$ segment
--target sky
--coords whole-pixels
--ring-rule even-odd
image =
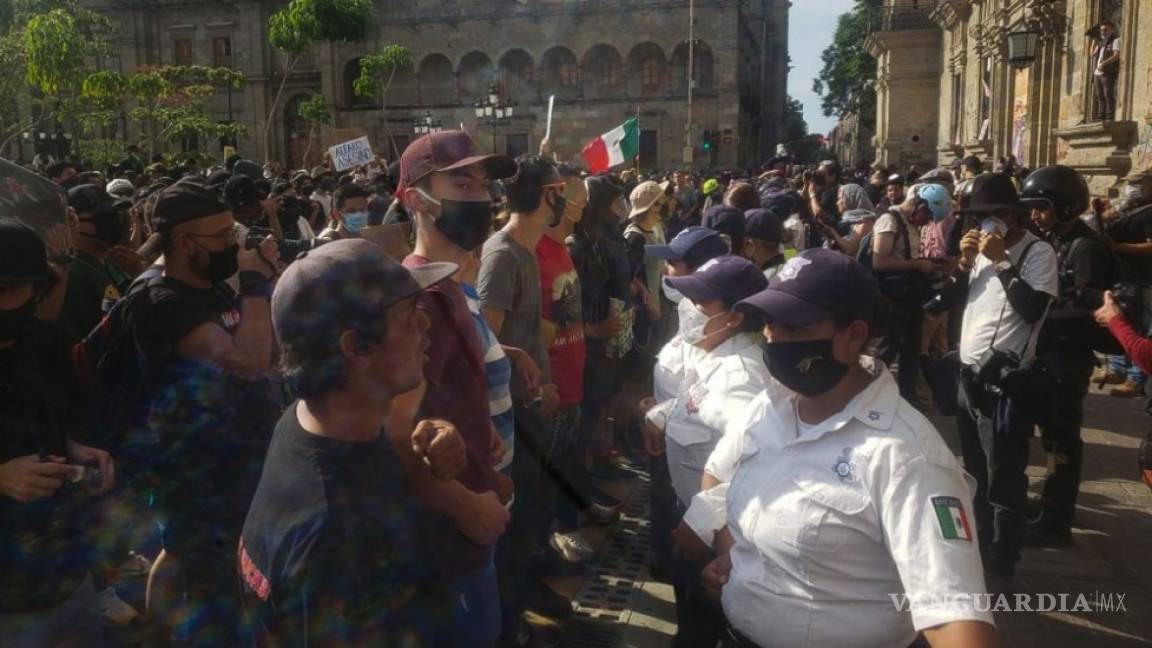
[[[793,0],[790,11],[789,38],[789,54],[792,66],[788,81],[788,93],[804,105],[804,115],[809,127],[809,132],[825,134],[832,129],[836,121],[835,117],[824,117],[820,108],[820,98],[812,90],[812,81],[818,74],[822,66],[820,55],[831,42],[838,16],[848,11],[853,4],[853,0]]]

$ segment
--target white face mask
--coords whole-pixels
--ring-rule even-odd
[[[697,346],[722,329],[708,333],[704,332],[708,324],[713,320],[728,315],[728,311],[709,317],[693,305],[693,309],[698,313],[698,320],[693,322],[691,328],[684,328],[682,320],[681,323],[681,335],[682,339],[685,343],[693,346]]]
[[[683,294],[668,284],[667,281],[662,281],[661,286],[663,293],[668,300],[676,304],[681,304],[684,298]]]
[[[1003,221],[998,218],[993,216],[989,216],[982,221],[980,229],[984,233],[994,233],[1004,237],[1008,231],[1008,227]]]

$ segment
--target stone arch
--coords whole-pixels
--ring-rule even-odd
[[[627,72],[627,88],[629,96],[637,97],[644,96],[653,96],[659,94],[665,86],[667,60],[664,51],[658,44],[651,42],[646,42],[634,46],[628,55]]]
[[[420,95],[419,80],[412,66],[408,65],[396,69],[387,93],[387,101],[390,106],[418,105],[420,101]]]
[[[343,68],[342,77],[342,96],[343,104],[347,107],[379,107],[380,104],[379,97],[366,97],[355,94],[354,86],[355,80],[360,76],[360,65],[361,57],[356,57],[346,62]]]
[[[592,98],[606,98],[620,95],[624,92],[625,80],[625,72],[623,62],[620,54],[614,47],[604,44],[599,44],[588,50],[583,61],[583,73],[585,94]]]
[[[457,70],[457,77],[459,89],[459,95],[462,101],[469,103],[473,102],[487,95],[490,86],[495,80],[495,71],[491,60],[487,54],[477,51],[473,51],[466,54],[461,60]]]
[[[445,104],[455,104],[459,102],[459,97],[454,69],[450,60],[444,54],[430,54],[422,59],[418,68],[418,72],[421,103],[426,105]]]
[[[696,92],[709,92],[715,89],[714,72],[714,57],[712,49],[705,41],[697,39],[693,52],[694,62],[694,75]],[[674,82],[675,91],[679,93],[686,93],[688,85],[688,52],[689,48],[687,43],[680,43],[673,52],[671,62],[671,72],[669,76]]]
[[[543,95],[553,94],[563,98],[574,98],[580,96],[582,92],[580,74],[580,67],[574,54],[569,48],[558,46],[547,50],[541,58],[540,69],[540,86]]]
[[[516,101],[525,102],[532,101],[538,98],[538,94],[536,82],[535,61],[529,53],[522,49],[512,49],[502,55],[499,62],[499,81],[502,87],[503,96]]]

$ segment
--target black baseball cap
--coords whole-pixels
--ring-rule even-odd
[[[717,232],[698,226],[691,226],[681,231],[666,245],[645,245],[645,257],[673,261],[682,261],[692,268],[698,268],[714,258],[731,253],[729,246]]]
[[[157,231],[166,235],[177,225],[221,213],[231,211],[216,188],[209,185],[191,175],[163,189],[154,207],[154,218]]]
[[[769,284],[762,271],[748,260],[738,256],[726,255],[708,261],[691,275],[665,278],[664,282],[681,293],[695,304],[719,300],[729,304],[735,304],[764,289]]]
[[[983,173],[973,179],[971,192],[968,204],[961,212],[966,213],[992,213],[1005,210],[1021,212],[1027,211],[1027,207],[1022,203],[1015,185],[1008,175],[1001,173]]]
[[[301,254],[288,268],[278,281],[271,300],[271,314],[273,327],[279,341],[284,346],[303,345],[352,327],[355,323],[379,319],[389,307],[448,278],[457,271],[458,265],[450,263],[432,263],[409,269],[398,263],[379,246],[363,239],[344,239],[332,242]]]
[[[223,188],[224,197],[233,209],[239,209],[259,202],[263,196],[255,181],[246,175],[235,175],[226,182]]]
[[[767,288],[745,299],[736,306],[740,309],[756,312],[768,323],[776,322],[793,327],[807,326],[830,319],[840,322],[862,320],[872,324],[880,308],[882,297],[873,274],[853,258],[838,251],[822,249],[814,249],[805,251],[788,261],[772,279]]]
[[[68,192],[68,204],[78,213],[100,213],[114,209],[118,201],[108,193],[103,186],[92,184],[86,184],[73,187]]]
[[[783,228],[779,215],[771,209],[759,208],[745,211],[745,234],[746,238],[772,243],[782,242]]]

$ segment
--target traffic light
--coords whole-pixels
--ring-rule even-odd
[[[713,133],[710,129],[704,129],[702,136],[702,149],[706,152],[711,151],[715,144]]]

